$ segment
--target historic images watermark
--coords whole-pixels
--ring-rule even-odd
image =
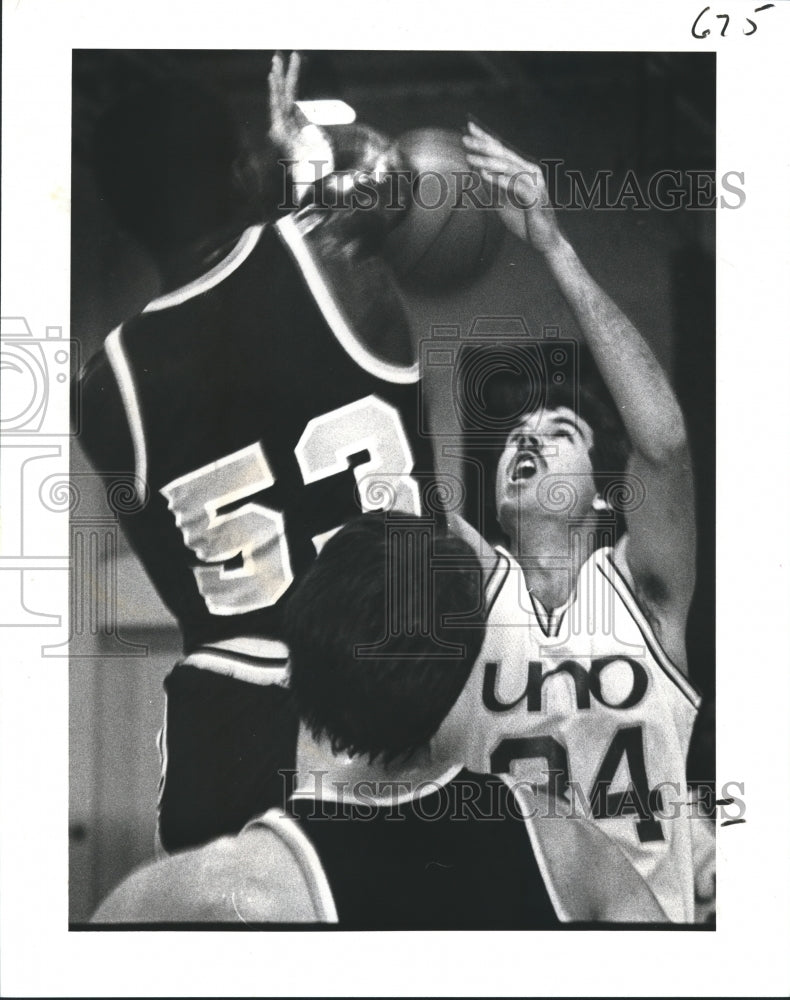
[[[601,781],[588,792],[576,781],[568,781],[560,795],[556,787],[558,773],[550,768],[535,773],[545,778],[543,782],[510,777],[501,783],[459,779],[448,783],[426,780],[415,781],[402,778],[383,779],[329,780],[326,771],[312,770],[299,776],[310,785],[295,796],[311,800],[311,818],[328,819],[342,815],[344,810],[353,805],[355,818],[363,820],[379,817],[395,822],[404,820],[406,810],[416,812],[426,821],[462,821],[471,819],[495,822],[513,818],[567,820],[607,820],[628,819],[641,824],[670,822],[681,819],[717,821],[723,826],[746,822],[745,782],[740,781],[696,782],[691,790],[679,782],[665,781],[650,790],[647,800],[633,783],[623,792],[611,792],[611,782]],[[279,771],[283,793],[281,809],[286,816],[290,812],[297,772],[289,769]]]
[[[621,173],[610,169],[586,171],[568,167],[564,160],[544,158],[530,168],[511,174],[506,185],[492,184],[484,180],[476,170],[395,170],[378,173],[362,170],[331,171],[331,164],[319,159],[309,161],[315,171],[310,200],[312,208],[399,211],[413,205],[422,210],[444,210],[449,205],[452,210],[499,210],[505,208],[524,210],[552,205],[558,211],[662,211],[738,209],[744,206],[747,198],[745,173],[739,170],[677,169],[669,166],[644,175],[630,169]],[[541,200],[525,198],[518,188],[524,177],[534,180],[539,169],[545,177],[545,195]],[[279,209],[289,212],[298,208],[300,201],[292,184],[284,190]],[[282,160],[283,167],[292,167],[296,161]],[[333,183],[325,183],[327,176],[333,176]]]
[[[147,656],[148,646],[123,639],[119,634],[118,603],[123,584],[119,576],[120,515],[134,511],[147,501],[147,486],[133,474],[122,472],[102,478],[94,472],[72,473],[68,466],[68,440],[78,438],[81,422],[81,405],[76,380],[81,361],[80,342],[63,336],[63,326],[47,326],[43,335],[35,335],[25,317],[3,317],[0,357],[3,379],[0,452],[4,468],[4,546],[0,560],[1,626],[52,629],[52,638],[40,646],[42,658]],[[69,573],[70,589],[68,622],[48,604],[45,594],[52,573]],[[63,554],[63,515],[69,518],[68,554]],[[96,650],[96,638],[102,641],[101,654]]]

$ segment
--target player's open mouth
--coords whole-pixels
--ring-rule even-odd
[[[537,460],[536,456],[529,454],[522,454],[516,459],[511,472],[511,481],[515,482],[528,480],[537,474]]]

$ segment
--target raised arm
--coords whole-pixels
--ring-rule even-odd
[[[270,136],[291,163],[291,176],[297,201],[301,200],[313,183],[334,169],[334,155],[330,141],[325,131],[315,124],[309,123],[296,105],[301,60],[298,52],[292,53],[287,63],[278,51],[273,58],[268,80],[269,88]]]
[[[664,648],[679,668],[685,669],[685,624],[694,584],[695,535],[693,482],[683,415],[665,373],[640,333],[589,274],[559,228],[539,165],[528,161],[470,122],[468,135],[464,137],[468,160],[489,183],[501,189],[504,223],[541,253],[577,319],[580,329],[621,415],[633,449],[627,472],[642,480],[645,502],[626,516],[628,532],[617,548],[615,559],[635,587],[640,605],[653,625]]]

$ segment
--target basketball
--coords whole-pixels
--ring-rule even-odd
[[[502,229],[495,210],[475,206],[475,197],[484,204],[491,199],[487,188],[478,187],[471,196],[464,191],[471,185],[470,172],[459,133],[437,128],[425,128],[407,132],[397,140],[397,147],[407,162],[410,173],[410,193],[413,200],[405,220],[389,235],[383,252],[402,284],[426,291],[442,291],[479,278],[491,263],[499,245]]]

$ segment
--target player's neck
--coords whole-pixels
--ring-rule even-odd
[[[217,233],[207,239],[202,239],[190,245],[169,253],[163,253],[159,260],[159,265],[165,293],[174,291],[203,276],[228,255],[238,241],[243,231],[239,225],[233,225],[221,233]]]
[[[528,588],[538,599],[547,611],[552,611],[566,604],[573,596],[581,567],[595,548],[594,533],[582,524],[569,524],[567,520],[554,517],[520,521],[515,537],[510,537],[510,550],[522,569]]]
[[[383,805],[407,799],[422,786],[430,785],[429,791],[448,780],[461,766],[461,761],[454,762],[431,755],[427,749],[417,751],[407,759],[400,759],[386,765],[379,757],[371,763],[365,755],[349,756],[342,753],[334,755],[328,740],[311,736],[304,727],[300,727],[297,749],[295,792],[348,803],[361,802],[368,806],[375,800]]]

